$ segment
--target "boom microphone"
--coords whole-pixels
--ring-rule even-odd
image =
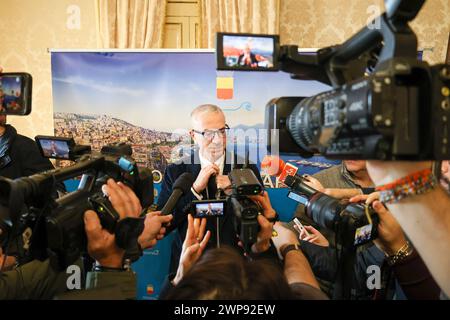
[[[168,200],[162,209],[161,212],[162,215],[167,215],[172,213],[178,201],[184,194],[188,193],[190,189],[194,182],[194,178],[192,174],[188,172],[185,172],[177,178],[173,185],[173,190]]]

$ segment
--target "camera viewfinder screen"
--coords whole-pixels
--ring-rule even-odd
[[[66,159],[70,159],[69,156],[69,150],[70,152],[69,146],[67,141],[58,140],[40,139],[39,141],[43,154],[43,156],[49,158]]]
[[[224,214],[224,202],[220,202],[214,203],[215,202],[211,202],[207,203],[196,203],[195,208],[195,216],[198,217],[204,217],[223,216]]]
[[[367,242],[371,240],[372,236],[372,229],[373,225],[372,224],[368,224],[357,229],[355,233],[355,238],[354,245],[359,245]]]
[[[12,77],[8,76],[0,76],[0,110],[3,110],[9,113],[14,113],[20,111],[22,108],[22,84],[21,77],[19,76]]]
[[[264,70],[265,69],[274,69],[275,38],[271,37],[256,37],[232,35],[223,35],[223,60],[225,67],[229,68],[250,69]]]

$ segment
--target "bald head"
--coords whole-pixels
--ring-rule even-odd
[[[215,105],[211,104],[205,104],[197,107],[191,112],[191,120],[192,122],[201,120],[202,118],[212,116],[221,116],[225,119],[225,116],[221,108]]]

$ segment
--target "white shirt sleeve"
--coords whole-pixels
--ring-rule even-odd
[[[191,191],[198,200],[202,200],[203,198],[203,196],[198,194],[194,189],[195,188],[191,187]]]

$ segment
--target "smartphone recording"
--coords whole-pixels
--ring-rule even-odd
[[[23,73],[2,73],[0,76],[0,114],[13,115],[28,115],[31,111],[32,80],[31,74]]]

